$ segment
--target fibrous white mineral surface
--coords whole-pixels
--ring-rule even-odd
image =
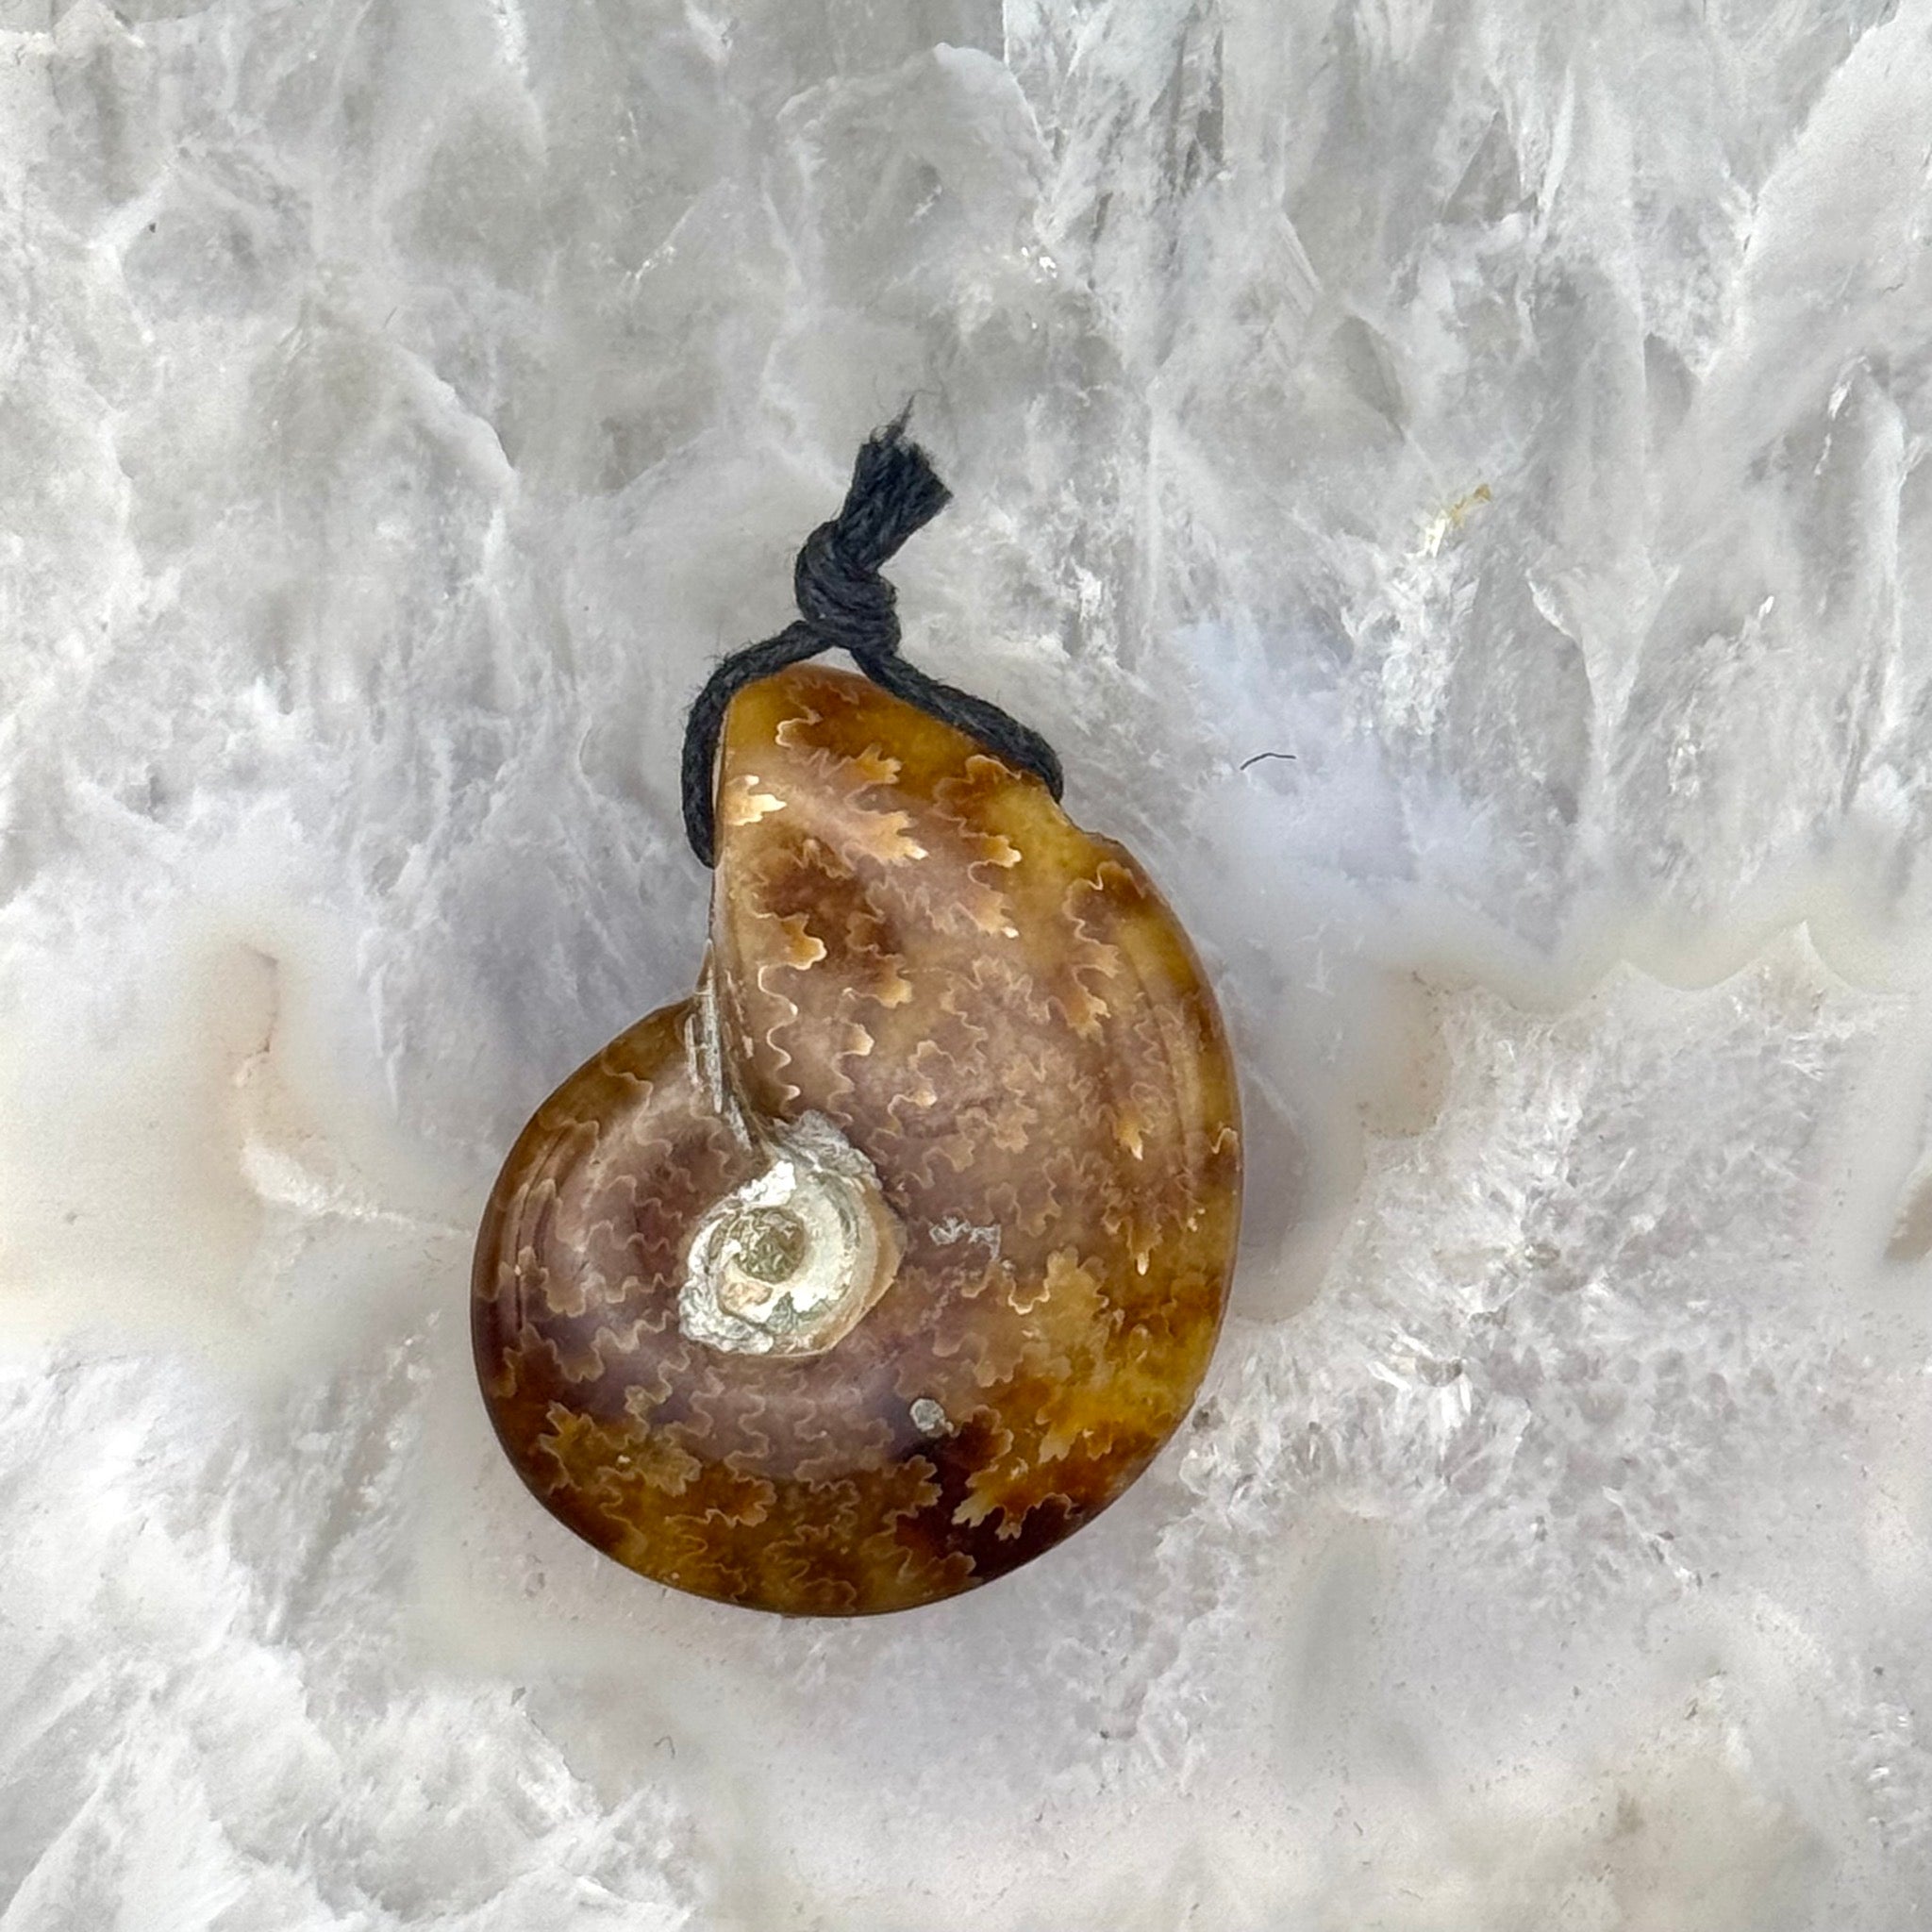
[[[6,1932],[1900,1932],[1932,1909],[1932,0],[0,0],[0,1927]],[[669,1594],[578,1544],[532,1502],[489,1437],[467,1356],[468,1247],[494,1168],[533,1103],[604,1039],[694,980],[707,888],[675,816],[680,710],[718,653],[786,622],[791,551],[838,501],[857,442],[907,400],[958,501],[895,565],[910,655],[1045,730],[1066,758],[1074,815],[1138,850],[1212,964],[1243,1065],[1251,1195],[1235,1306],[1198,1414],[1135,1492],[1066,1547],[985,1591],[897,1620],[790,1624]]]

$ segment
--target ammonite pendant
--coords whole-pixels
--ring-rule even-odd
[[[474,1341],[499,1438],[530,1489],[566,1524],[630,1568],[688,1591],[786,1613],[858,1614],[926,1604],[1009,1572],[1087,1523],[1140,1474],[1189,1408],[1221,1323],[1239,1212],[1238,1099],[1216,1007],[1183,932],[1133,858],[1074,826],[1035,777],[1015,774],[962,735],[854,675],[806,664],[751,685],[731,702],[720,752],[711,950],[694,996],[643,1019],[567,1080],[528,1124],[496,1183],[475,1256]]]
[[[901,420],[866,441],[841,515],[807,540],[796,573],[801,623],[720,664],[691,709],[683,775],[692,849],[715,867],[710,951],[693,997],[643,1019],[558,1089],[515,1143],[486,1210],[474,1270],[474,1340],[486,1400],[500,1439],[530,1490],[572,1529],[633,1570],[690,1592],[784,1613],[840,1615],[905,1608],[956,1594],[1014,1569],[1091,1520],[1139,1475],[1188,1410],[1222,1320],[1239,1215],[1240,1159],[1235,1083],[1216,1008],[1182,930],[1131,857],[1074,826],[1058,808],[1059,764],[1044,740],[983,700],[937,682],[898,658],[892,591],[876,570],[948,497]],[[833,644],[848,650],[874,682],[802,662]]]

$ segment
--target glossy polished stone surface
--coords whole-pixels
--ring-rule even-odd
[[[651,1014],[578,1071],[540,1109],[505,1165],[478,1241],[474,1308],[478,1368],[498,1434],[532,1491],[572,1528],[636,1571],[697,1593],[788,1613],[844,1614],[902,1608],[954,1594],[1010,1571],[1091,1520],[1138,1475],[1188,1410],[1220,1325],[1240,1209],[1236,1087],[1215,1005],[1180,927],[1130,856],[1072,824],[1041,786],[857,676],[813,664],[764,681],[734,701],[721,754],[712,961],[698,997]],[[860,1187],[885,1209],[839,1332],[825,1345],[781,1353],[761,1328],[697,1330],[690,1304],[707,1214],[755,1189],[803,1129],[855,1152]],[[813,1258],[805,1221],[762,1200],[738,1212],[751,1272],[739,1299],[796,1324],[780,1292]],[[874,1280],[880,1244],[897,1264]]]

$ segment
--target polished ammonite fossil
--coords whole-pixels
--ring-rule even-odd
[[[516,1141],[489,1204],[475,1263],[473,1332],[489,1410],[518,1472],[551,1512],[624,1565],[686,1591],[789,1613],[861,1614],[924,1604],[1008,1573],[1088,1522],[1137,1476],[1188,1410],[1222,1320],[1238,1218],[1240,1163],[1236,1089],[1216,1007],[1182,930],[1133,858],[1072,824],[1037,777],[1010,769],[960,732],[849,674],[803,663],[752,684],[731,700],[716,761],[716,870],[709,953],[692,997],[643,1019],[562,1084]]]

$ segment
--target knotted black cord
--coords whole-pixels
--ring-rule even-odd
[[[988,701],[932,678],[898,655],[901,635],[894,588],[878,575],[880,566],[951,500],[924,449],[905,439],[906,413],[868,439],[856,459],[851,486],[837,518],[812,530],[797,556],[793,593],[802,617],[775,637],[734,652],[715,668],[688,714],[682,758],[683,816],[691,849],[706,867],[714,864],[713,776],[718,741],[729,701],[741,688],[788,666],[835,647],[843,648],[866,675],[887,691],[967,734],[1007,764],[1038,776],[1058,801],[1064,782],[1058,758],[1046,740]]]

